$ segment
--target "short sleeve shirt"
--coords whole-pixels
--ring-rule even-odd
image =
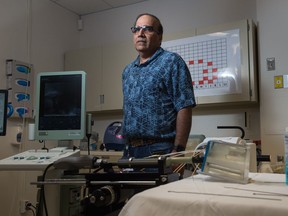
[[[159,48],[155,54],[143,64],[139,64],[139,56],[131,64],[127,65],[122,74],[123,93],[124,97],[123,106],[124,115],[123,126],[123,133],[126,138],[174,138],[176,134],[176,122],[177,112],[183,108],[190,106],[196,106],[192,82],[191,76],[188,68],[185,62],[178,54]]]

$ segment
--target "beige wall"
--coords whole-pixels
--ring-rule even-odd
[[[260,115],[261,113],[261,137],[263,145],[263,152],[266,154],[272,154],[275,160],[277,155],[284,155],[284,135],[285,129],[288,125],[288,117],[287,113],[288,99],[288,89],[274,89],[274,76],[279,75],[288,74],[287,70],[288,66],[287,60],[288,54],[287,36],[288,32],[287,23],[288,16],[286,12],[288,8],[288,1],[282,0],[273,1],[265,0],[257,0],[257,17],[259,28],[259,51],[261,94]],[[266,65],[266,58],[274,57],[276,61],[276,70],[268,71]]]
[[[29,62],[33,64],[36,72],[43,71],[54,71],[63,70],[64,60],[64,52],[70,49],[79,47],[79,33],[77,29],[77,22],[78,16],[61,8],[47,0],[1,0],[0,3],[0,82],[0,88],[6,88],[5,59],[13,59],[25,62]],[[35,181],[40,172],[28,172],[0,171],[0,191],[1,215],[14,216],[19,215],[19,203],[21,199],[26,199],[35,203],[36,197],[36,187],[31,185],[30,182]],[[10,156],[22,151],[29,149],[43,147],[37,142],[27,142],[26,127],[29,120],[23,121],[20,119],[8,119],[7,136],[0,137],[0,159]],[[16,141],[16,135],[19,130],[24,130],[23,140],[21,144],[13,145]],[[56,143],[48,143],[47,146],[52,146]],[[31,215],[31,211],[30,213],[26,215]]]

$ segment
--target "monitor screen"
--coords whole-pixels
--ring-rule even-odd
[[[6,134],[7,118],[7,112],[8,96],[8,90],[0,90],[0,136],[5,136]]]
[[[37,75],[36,91],[35,128],[35,139],[42,140],[62,140],[83,139],[85,135],[85,95],[86,73],[82,71],[64,71],[62,72],[42,72]]]

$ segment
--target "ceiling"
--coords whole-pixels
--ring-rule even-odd
[[[146,1],[148,0],[49,0],[56,4],[72,12],[81,16],[81,15],[85,15],[102,11],[120,7],[138,3],[141,2]]]

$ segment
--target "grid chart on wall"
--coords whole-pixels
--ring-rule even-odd
[[[241,92],[241,69],[240,48],[239,29],[220,32],[204,35],[200,35],[192,37],[163,42],[162,47],[166,50],[177,53],[184,59],[189,69],[191,75],[196,96],[208,96],[228,94]]]
[[[167,50],[178,53],[183,58],[187,65],[190,71],[193,82],[194,89],[209,89],[214,88],[225,87],[229,85],[227,77],[218,76],[219,71],[223,68],[227,68],[227,41],[226,37],[221,39],[218,39],[198,42],[170,47],[166,47],[166,51]]]

